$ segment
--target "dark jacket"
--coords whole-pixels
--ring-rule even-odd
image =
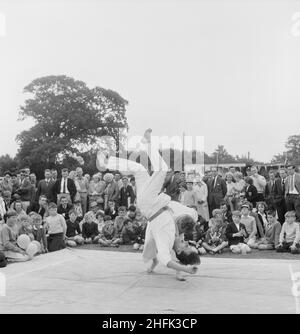
[[[249,236],[247,232],[244,224],[240,223],[240,229],[238,230],[234,222],[227,224],[226,232],[225,232],[228,243],[229,246],[234,245],[236,245],[240,243],[244,243],[244,238]],[[244,230],[245,236],[235,237],[233,237],[233,234],[237,233],[242,230]]]
[[[214,187],[215,182],[215,178],[211,178],[208,183],[208,201],[211,205],[214,200],[218,207],[219,206],[223,200],[227,192],[227,186],[225,181],[222,177],[218,175],[217,178],[216,184]]]
[[[246,199],[250,202],[251,202],[254,208],[256,205],[256,203],[258,196],[257,188],[253,185],[250,185],[247,190],[247,188],[246,187],[245,195]]]
[[[27,208],[26,213],[29,214],[31,212],[35,212],[39,214],[43,217],[44,217],[46,211],[45,208],[41,207],[40,207],[39,203],[35,202],[34,202]]]
[[[67,188],[70,194],[70,196],[73,203],[74,201],[75,196],[77,192],[77,190],[75,184],[73,180],[69,178],[67,178]],[[61,183],[62,179],[60,177],[55,183],[53,187],[53,193],[54,201],[57,202],[57,195],[61,193]]]
[[[91,238],[93,239],[95,237],[99,234],[98,227],[97,223],[94,222],[90,223],[85,222],[82,226],[82,237],[85,238]]]
[[[45,179],[40,181],[39,181],[36,194],[36,199],[38,200],[41,195],[45,195],[47,198],[48,202],[52,202],[55,201],[53,190],[55,183],[52,179],[47,183]]]
[[[127,185],[125,189],[124,185],[120,190],[120,203],[119,201],[120,206],[125,206],[127,209],[128,205],[128,198],[130,198],[130,204],[134,204],[135,199],[135,195],[133,189],[131,185]]]

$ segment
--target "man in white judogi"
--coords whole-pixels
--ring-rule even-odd
[[[160,192],[162,188],[168,169],[166,164],[160,156],[158,150],[152,149],[150,145],[151,130],[147,130],[145,134],[143,142],[139,147],[148,152],[154,171],[151,177],[145,168],[140,164],[130,160],[114,157],[110,157],[106,163],[102,153],[98,153],[98,164],[109,169],[124,171],[129,171],[135,175],[137,190],[137,205],[149,222],[147,226],[143,256],[145,262],[153,260],[147,272],[152,272],[158,261],[170,268],[176,270],[178,279],[183,280],[179,272],[182,271],[193,274],[197,271],[197,267],[193,264],[199,264],[200,262],[197,250],[187,245],[183,239],[183,233],[188,229],[192,229],[194,224],[197,219],[197,212],[193,209],[171,200],[170,196]],[[174,252],[182,264],[180,264],[172,259]]]

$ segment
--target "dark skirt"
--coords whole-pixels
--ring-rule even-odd
[[[51,234],[49,235],[47,240],[48,246],[48,251],[51,252],[60,250],[66,248],[65,243],[63,239],[63,233],[58,233],[54,234]]]

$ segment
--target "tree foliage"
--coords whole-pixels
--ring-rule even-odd
[[[127,128],[126,109],[128,102],[115,91],[98,87],[90,89],[84,82],[62,75],[60,76],[48,76],[36,79],[24,88],[24,92],[31,95],[20,108],[19,119],[23,120],[29,117],[35,121],[35,125],[28,130],[21,132],[16,138],[20,146],[17,157],[21,165],[27,165],[36,170],[41,170],[47,167],[56,166],[67,158],[69,154],[83,154],[95,150],[101,136],[110,136],[115,140],[119,140],[119,128]]]

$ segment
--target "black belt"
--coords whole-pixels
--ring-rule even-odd
[[[167,206],[163,207],[157,211],[154,215],[153,215],[147,220],[150,222],[154,220],[156,218],[161,214],[166,211],[170,209],[168,208],[170,207]]]

